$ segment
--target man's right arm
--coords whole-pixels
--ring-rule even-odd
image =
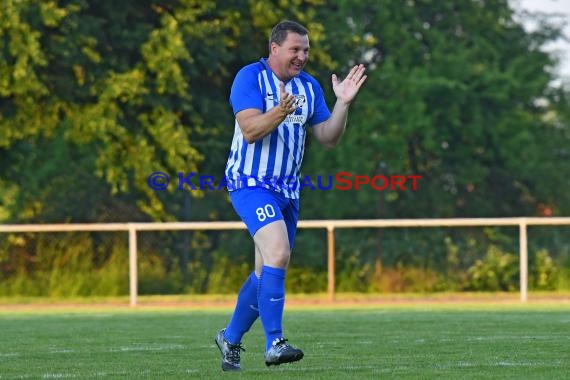
[[[285,92],[284,85],[281,81],[280,86],[281,99],[278,105],[272,108],[268,111],[264,113],[260,110],[255,108],[250,108],[242,110],[236,113],[236,119],[244,137],[248,144],[252,143],[263,138],[272,132],[281,124],[288,114],[293,113],[298,107],[295,103],[295,97]]]
[[[246,109],[241,111],[236,114],[236,118],[244,137],[248,144],[254,143],[256,141],[263,138],[280,125],[287,115],[286,111],[280,107],[274,107],[264,114],[259,109]]]

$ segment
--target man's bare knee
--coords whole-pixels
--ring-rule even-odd
[[[270,257],[266,261],[266,265],[273,267],[282,268],[287,268],[290,258],[290,253],[287,249],[287,251],[280,252],[276,252],[270,255]]]
[[[282,220],[274,222],[263,227],[255,234],[254,239],[256,247],[256,252],[260,253],[263,261],[263,265],[280,268],[286,268],[289,262],[290,256],[290,248],[288,238],[287,229],[284,222]]]

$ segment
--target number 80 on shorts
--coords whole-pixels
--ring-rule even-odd
[[[256,210],[256,214],[259,221],[262,222],[269,218],[275,217],[276,214],[274,209],[272,205],[270,204],[266,204],[266,205],[262,207],[258,207]]]

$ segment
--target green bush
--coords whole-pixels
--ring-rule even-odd
[[[22,235],[12,240],[18,243],[7,246],[2,257],[6,258],[6,266],[17,264],[15,271],[5,271],[7,275],[0,284],[0,295],[5,296],[75,297],[82,296],[111,296],[128,294],[128,258],[126,250],[119,245],[110,244],[96,245],[91,235],[87,233],[75,233],[71,234],[60,234],[55,238],[46,234],[32,235]],[[10,251],[10,255],[4,254]]]
[[[380,269],[377,265],[368,290],[370,292],[381,292],[385,293],[400,292],[430,292],[442,290],[443,276],[429,269],[407,266],[399,262],[395,268],[386,268]]]
[[[336,289],[340,292],[346,291],[347,292],[366,292],[369,288],[370,281],[373,275],[374,268],[370,264],[366,263],[362,264],[360,257],[360,252],[356,251],[345,259],[336,274]],[[338,257],[341,258],[348,254],[341,252]]]
[[[567,291],[570,291],[570,268],[562,268],[559,270],[557,290]]]
[[[550,256],[548,251],[544,249],[537,251],[534,260],[534,264],[531,268],[531,270],[529,282],[530,282],[529,287],[536,290],[555,290],[558,285],[558,270],[554,261]]]
[[[307,267],[303,268],[292,266],[287,271],[286,288],[287,292],[296,293],[317,293],[326,291],[328,280],[326,271],[315,272],[312,268]]]
[[[467,290],[478,291],[515,291],[518,287],[519,261],[518,257],[510,253],[503,252],[499,247],[492,245],[488,249],[484,260],[477,260],[474,265],[468,269]]]
[[[129,272],[128,252],[125,234],[116,234],[114,239],[95,233],[82,233],[48,234],[8,234],[0,236],[0,269],[3,277],[0,283],[0,296],[80,297],[95,296],[123,296],[128,294]],[[443,263],[419,262],[420,255],[404,250],[400,252],[395,245],[390,247],[392,256],[399,259],[386,265],[373,249],[339,248],[336,260],[336,290],[340,292],[387,292],[488,291],[517,291],[519,284],[519,257],[500,248],[503,244],[490,245],[481,259],[474,240],[462,246],[449,239],[446,243],[447,254]],[[227,253],[227,247],[213,247],[199,239],[198,245],[194,239],[188,253],[186,270],[180,270],[180,251],[169,246],[163,235],[146,235],[146,244],[140,244],[138,259],[138,294],[232,294],[237,292],[254,267],[246,253]],[[570,271],[567,264],[559,267],[546,249],[539,249],[531,258],[529,264],[529,289],[534,290],[570,290]],[[288,293],[307,293],[324,292],[327,288],[327,272],[309,265],[297,266],[293,263],[288,271],[286,286]],[[408,260],[410,254],[414,255],[414,261]]]
[[[208,274],[208,276],[206,292],[214,294],[232,294],[238,292],[245,280],[253,270],[252,266],[249,264],[244,262],[240,263],[235,263],[230,260],[229,255],[225,255],[219,252],[213,252],[213,264],[212,269]]]
[[[155,254],[148,253],[144,255],[139,255],[138,266],[138,286],[139,294],[146,295],[175,294],[182,292],[183,287],[182,285],[181,274],[179,270],[171,271],[167,270],[161,258]]]

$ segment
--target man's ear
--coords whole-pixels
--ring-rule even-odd
[[[276,52],[279,46],[276,42],[272,42],[270,46],[270,50],[271,54],[276,54]]]

